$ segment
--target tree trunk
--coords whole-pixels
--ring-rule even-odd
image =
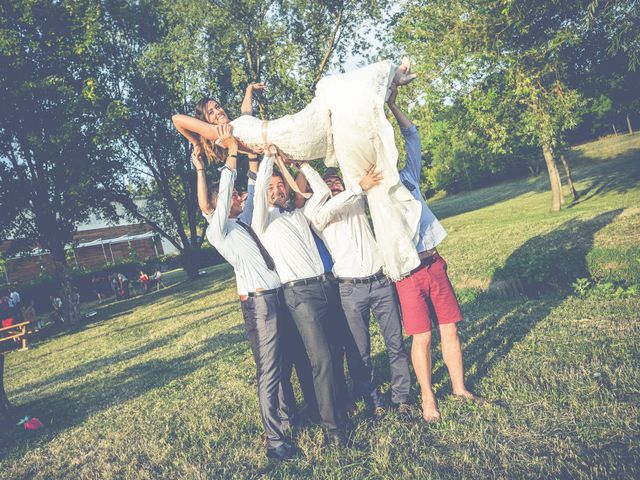
[[[200,261],[200,248],[196,248],[190,245],[185,245],[183,250],[181,253],[182,265],[189,279],[193,280],[198,278],[199,273]]]
[[[72,286],[71,277],[71,270],[68,264],[64,250],[64,246],[58,246],[50,249],[54,264],[54,277],[60,290],[60,294],[63,306],[62,307],[63,317],[65,322],[76,323],[80,320],[79,303],[78,295]]]
[[[629,134],[633,134],[633,130],[630,118],[630,114],[627,114],[626,118],[629,132]]]
[[[571,172],[569,166],[567,162],[564,154],[561,154],[560,156],[565,172],[567,179],[568,185],[572,194],[574,203],[579,198],[579,194],[575,188],[572,178]]]
[[[552,192],[552,212],[558,212],[561,208],[561,197],[562,195],[561,184],[559,180],[559,175],[557,169],[553,148],[550,143],[547,143],[542,146],[543,154],[547,166]]]
[[[562,185],[561,177],[559,173],[559,168],[558,170],[557,165],[555,171],[560,190],[560,200],[561,206],[566,204],[565,200]]]
[[[616,124],[612,124],[612,126],[614,133],[615,136],[618,136],[617,131],[615,125]]]

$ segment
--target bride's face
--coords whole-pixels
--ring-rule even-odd
[[[210,100],[207,104],[205,114],[206,112],[206,118],[209,123],[217,125],[229,123],[229,119],[224,109],[214,100]]]

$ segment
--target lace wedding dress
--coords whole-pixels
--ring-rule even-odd
[[[390,84],[398,68],[387,60],[344,74],[323,77],[317,85],[315,97],[309,105],[299,112],[266,122],[253,116],[245,115],[232,121],[233,135],[250,147],[261,145],[267,141],[275,145],[291,158],[300,161],[308,161],[323,158],[327,166],[340,166],[346,188],[356,185],[374,163],[385,178],[380,185],[369,190],[367,194],[375,235],[384,259],[384,271],[391,279],[396,280],[419,265],[419,260],[416,251],[421,205],[401,183],[397,169],[398,153],[395,145],[393,128],[385,116],[384,106]]]

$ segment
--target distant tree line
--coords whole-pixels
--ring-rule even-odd
[[[583,0],[551,2],[542,0],[434,0],[427,2],[410,0],[394,20],[394,41],[418,59],[419,79],[414,83],[411,108],[419,123],[425,151],[431,165],[424,173],[427,191],[455,191],[469,189],[494,179],[528,171],[537,172],[539,158],[544,159],[552,190],[552,211],[558,211],[564,201],[558,165],[563,149],[570,143],[583,142],[603,135],[640,128],[640,92],[638,88],[640,49],[640,2],[633,0]],[[563,169],[570,172],[564,161]]]

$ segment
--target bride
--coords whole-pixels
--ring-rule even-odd
[[[398,153],[395,143],[393,129],[385,114],[384,105],[393,82],[400,85],[410,82],[416,76],[410,73],[410,62],[405,58],[399,67],[388,61],[379,62],[348,73],[324,77],[318,82],[314,99],[302,111],[270,121],[262,120],[251,115],[251,88],[264,88],[261,84],[249,87],[242,108],[243,115],[231,122],[221,105],[213,99],[205,99],[196,106],[196,118],[179,114],[172,117],[174,125],[197,149],[202,149],[210,160],[223,158],[224,152],[215,142],[220,136],[220,125],[230,123],[233,127],[233,135],[243,149],[249,152],[260,151],[262,146],[273,144],[281,155],[295,161],[308,161],[323,158],[327,166],[340,166],[346,188],[355,186],[373,165],[383,174],[383,182],[366,193],[376,238],[383,256],[385,273],[395,281],[419,265],[415,246],[418,236],[420,205],[401,182],[397,169]]]

